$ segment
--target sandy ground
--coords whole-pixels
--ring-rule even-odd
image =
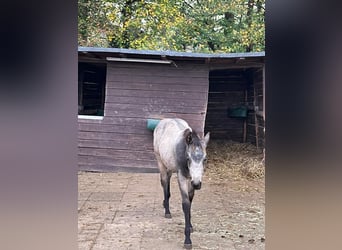
[[[184,233],[184,217],[181,208],[181,199],[175,174],[171,180],[171,196],[170,203],[172,219],[165,219],[162,205],[163,195],[159,180],[159,174],[144,173],[101,173],[79,172],[78,223],[78,237],[79,249],[183,249]],[[196,191],[192,208],[192,223],[194,227],[194,231],[191,236],[194,249],[265,249],[265,203],[264,182],[263,178],[251,179],[243,178],[227,168],[224,174],[218,176],[218,172],[223,170],[210,168],[205,173],[201,190]]]

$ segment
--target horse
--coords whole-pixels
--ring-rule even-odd
[[[204,138],[200,138],[196,132],[189,126],[187,122],[178,118],[171,119],[167,118],[161,120],[154,129],[153,136],[153,143],[154,153],[157,160],[160,176],[161,185],[163,189],[164,197],[163,204],[165,211],[165,218],[171,218],[171,214],[169,206],[170,192],[170,180],[172,173],[176,172],[182,199],[182,208],[185,220],[185,224],[184,235],[185,235],[184,246],[187,250],[192,248],[192,242],[189,234],[193,232],[191,221],[191,206],[195,190],[201,190],[202,178],[207,160],[206,149],[210,136],[209,131]]]

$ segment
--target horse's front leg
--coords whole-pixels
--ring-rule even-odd
[[[189,180],[184,177],[180,174],[178,174],[178,180],[182,198],[182,207],[184,215],[185,221],[185,228],[184,232],[185,236],[184,246],[187,250],[192,248],[192,242],[190,236],[191,231],[192,233],[191,216],[191,204],[194,192],[191,185]]]
[[[190,216],[189,214],[190,220],[190,232],[193,233],[193,227],[191,223],[191,210],[192,202],[194,195],[195,191],[193,187],[192,186],[191,184],[189,188],[190,189],[189,192],[190,208]]]

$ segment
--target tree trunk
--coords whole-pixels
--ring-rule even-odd
[[[121,11],[122,17],[121,21],[124,27],[125,27],[125,25],[132,16],[133,11],[134,9],[133,4],[138,1],[136,0],[126,0],[126,1]],[[121,44],[123,48],[130,48],[130,35],[128,30],[126,29],[123,30],[122,39],[122,44]]]
[[[250,29],[252,22],[252,20],[253,8],[255,4],[255,1],[253,0],[248,0],[247,8],[246,21],[247,24]],[[253,49],[253,44],[251,43],[247,46],[246,47],[246,52],[251,52]]]

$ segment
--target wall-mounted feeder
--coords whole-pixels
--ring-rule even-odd
[[[147,129],[151,130],[152,131],[154,130],[160,121],[160,119],[147,119]]]
[[[241,106],[237,107],[228,109],[228,116],[231,117],[242,118],[246,118],[247,116],[247,110],[248,112],[247,106]]]

